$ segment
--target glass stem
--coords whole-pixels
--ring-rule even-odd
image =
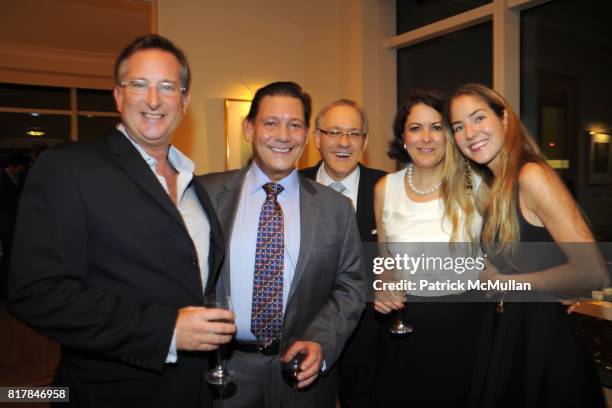
[[[219,346],[216,351],[217,351],[217,365],[223,369],[224,370],[225,368],[222,356],[221,350],[221,346]]]

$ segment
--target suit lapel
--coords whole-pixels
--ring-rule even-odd
[[[186,230],[184,223],[176,207],[155,176],[148,165],[134,147],[121,132],[115,129],[109,136],[107,141],[114,156],[115,162],[125,170],[129,176],[163,208]]]
[[[232,173],[223,185],[223,189],[218,194],[216,198],[216,203],[217,213],[222,229],[225,234],[225,241],[227,249],[227,254],[222,271],[224,283],[224,290],[230,295],[230,258],[229,254],[232,236],[233,227],[238,209],[243,182],[249,167],[247,166],[239,171]]]
[[[248,168],[247,167],[231,174],[224,184],[222,190],[217,196],[217,211],[220,223],[226,235],[226,242],[231,242],[231,235],[238,208],[242,187]]]
[[[287,303],[288,305],[304,273],[314,246],[318,227],[318,222],[313,222],[319,218],[320,208],[320,203],[316,196],[316,190],[310,185],[308,180],[304,177],[300,175],[300,247],[298,259],[291,286],[288,297]]]
[[[369,189],[370,184],[369,175],[362,165],[359,162],[360,174],[358,186],[357,207],[356,215],[359,225],[360,232],[364,227],[364,223],[370,215],[371,210],[372,212],[371,206],[367,204],[371,201],[372,193],[374,192]]]
[[[322,164],[322,161],[319,161],[318,164],[312,167],[301,170],[300,173],[307,177],[308,178],[314,181],[316,181],[318,172],[319,169]]]

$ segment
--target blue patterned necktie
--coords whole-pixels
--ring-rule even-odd
[[[284,266],[284,234],[283,213],[276,196],[285,189],[278,183],[266,183],[263,188],[267,195],[260,213],[257,237],[252,301],[251,324],[251,330],[261,346],[265,347],[271,344],[281,333],[282,323],[283,278]]]

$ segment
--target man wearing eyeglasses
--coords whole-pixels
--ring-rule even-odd
[[[368,120],[364,108],[352,100],[342,99],[328,104],[320,111],[315,120],[314,140],[323,160],[313,167],[303,169],[302,174],[334,189],[350,198],[356,211],[359,231],[363,243],[377,241],[373,204],[373,190],[376,182],[387,173],[380,170],[369,168],[359,163],[360,157],[367,147],[368,129]],[[374,377],[376,341],[379,326],[375,319],[374,309],[368,303],[359,325],[347,343],[338,363],[339,371],[339,380],[338,395],[342,408],[371,407],[371,395]],[[366,269],[368,263],[364,256],[363,264]]]
[[[70,407],[204,407],[213,403],[204,379],[208,368],[208,352],[229,341],[235,329],[232,311],[203,308],[205,295],[213,291],[224,253],[224,244],[220,226],[208,196],[193,178],[194,164],[171,144],[172,135],[189,105],[190,70],[184,54],[168,40],[156,34],[135,39],[116,60],[114,96],[122,121],[105,139],[48,149],[36,162],[29,175],[20,204],[9,290],[9,305],[16,316],[62,345],[62,353],[54,385],[70,387]]]

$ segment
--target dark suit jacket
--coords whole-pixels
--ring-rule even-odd
[[[357,207],[356,215],[360,234],[362,242],[377,242],[377,235],[372,233],[376,228],[373,205],[374,187],[378,180],[388,173],[381,170],[369,168],[359,164],[360,170],[360,176],[358,188]],[[316,181],[317,172],[322,162],[320,162],[315,166],[303,169],[300,172],[305,176]]]
[[[364,295],[365,285],[360,270],[360,256],[361,248],[353,210],[349,200],[336,192],[304,177],[300,177],[300,251],[285,311],[281,340],[281,355],[295,340],[308,340],[318,342],[322,347],[328,369],[333,366],[358,321],[364,306],[361,300]],[[214,205],[227,237],[226,247],[229,248],[234,220],[247,167],[238,171],[210,174],[200,178]],[[315,406],[324,406],[324,401],[335,402],[336,380],[334,373],[319,378],[319,382],[306,393],[321,395],[321,403]],[[223,279],[229,283],[229,254],[223,268]]]
[[[372,306],[368,304],[357,328],[348,341],[339,361],[339,398],[343,407],[371,407],[371,393],[373,387],[376,363],[375,359],[381,327]],[[359,229],[364,248],[364,255],[362,263],[365,276],[370,278],[372,273],[368,259],[376,253],[375,243],[378,235],[372,233],[376,227],[373,203],[374,197],[374,186],[387,172],[369,168],[359,164],[360,168],[357,202],[357,217]],[[315,166],[304,169],[300,172],[315,181],[321,162]],[[368,289],[368,299],[371,300],[372,292]],[[367,283],[372,280],[367,278]]]
[[[0,299],[5,299],[6,283],[6,279],[8,271],[8,261],[12,246],[13,237],[17,211],[17,206],[21,188],[13,182],[9,175],[4,169],[0,168],[0,242],[2,246],[2,257],[0,260]]]
[[[206,353],[179,353],[176,365],[165,364],[179,308],[191,305],[202,305],[204,296],[196,252],[179,212],[144,160],[123,134],[115,130],[106,138],[95,142],[72,144],[50,149],[39,158],[29,174],[20,204],[9,286],[9,305],[15,316],[62,344],[62,353],[55,384],[70,386],[71,406],[98,407],[201,407],[211,399],[203,377],[208,367]],[[224,243],[219,224],[206,194],[194,178],[197,195],[209,217],[212,232],[211,240],[210,272],[206,292],[212,291],[224,253]]]
[[[0,168],[0,240],[4,243],[5,240],[11,240],[14,231],[14,227],[17,210],[17,205],[20,193],[20,189],[18,185],[15,184],[4,169]]]

